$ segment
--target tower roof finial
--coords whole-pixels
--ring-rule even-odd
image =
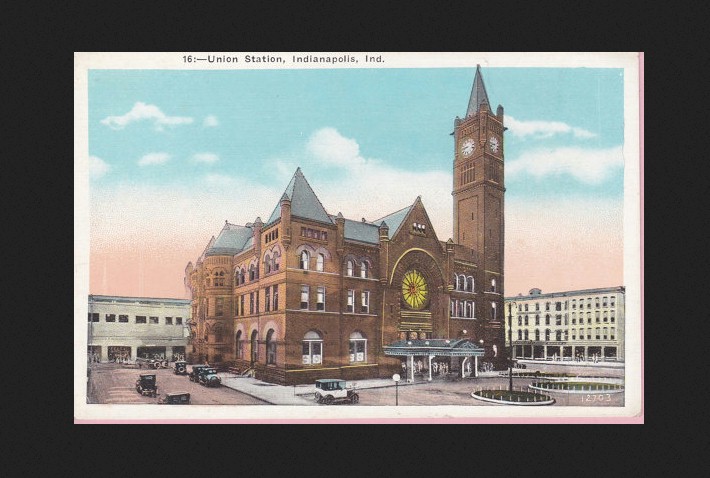
[[[482,77],[480,68],[480,64],[477,64],[472,90],[467,109],[466,117],[472,116],[480,111],[480,107],[482,103],[490,104]]]

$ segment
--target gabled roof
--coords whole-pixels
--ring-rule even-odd
[[[384,221],[387,225],[389,229],[388,236],[390,240],[394,235],[395,235],[401,224],[414,206],[414,203],[406,207],[391,214],[373,221],[376,224],[380,224]]]
[[[245,249],[246,245],[253,236],[253,229],[249,227],[232,224],[225,222],[224,227],[214,242],[205,253],[205,256],[224,255],[233,255]]]
[[[291,201],[291,215],[324,223],[332,224],[333,222],[304,176],[299,166],[283,194]],[[276,221],[280,216],[280,212],[282,196],[266,223],[267,225]]]
[[[480,65],[477,66],[471,94],[466,115],[467,118],[479,112],[481,104],[485,102],[486,104],[490,105],[480,69]]]

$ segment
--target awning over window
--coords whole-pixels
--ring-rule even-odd
[[[424,356],[428,355],[439,356],[484,356],[484,349],[465,339],[421,339],[419,340],[400,340],[383,347],[386,356]]]

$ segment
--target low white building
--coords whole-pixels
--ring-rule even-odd
[[[535,288],[530,290],[527,296],[506,297],[505,313],[506,345],[510,346],[509,339],[509,329],[512,333],[513,357],[520,359],[607,361],[624,361],[625,353],[625,286],[547,293]]]
[[[170,360],[185,357],[189,333],[188,322],[190,315],[190,300],[163,298],[129,297],[96,295],[89,295],[88,304],[88,360],[104,362],[113,361],[134,360],[138,357],[145,358],[160,358]]]

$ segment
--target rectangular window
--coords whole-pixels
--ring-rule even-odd
[[[524,325],[527,326],[529,325],[529,319],[527,315],[526,315],[524,319]]]
[[[525,304],[525,311],[526,311],[530,310],[528,308],[528,304]]]
[[[128,315],[118,315],[119,323],[128,323]]]
[[[610,307],[615,307],[615,297],[613,296],[611,296],[610,301]]]
[[[546,302],[545,306],[545,310],[548,311],[550,310],[550,302]]]
[[[105,314],[105,321],[108,322],[115,322],[116,320],[116,315],[114,314]]]
[[[597,311],[595,313],[595,319],[596,323],[600,323],[600,313],[601,312]]]
[[[150,317],[149,318],[149,323],[152,324],[159,324],[159,318],[156,316],[152,316]]]
[[[603,339],[606,340],[608,339],[608,329],[609,328],[605,327],[603,329]]]
[[[370,292],[368,291],[363,291],[361,294],[361,312],[364,313],[369,313],[369,302]]]
[[[171,325],[173,324],[172,317],[165,317],[165,325]]]
[[[615,322],[615,312],[613,311],[611,311],[610,322],[613,323]]]
[[[591,298],[587,298],[587,308],[591,308],[592,306],[592,300]]]
[[[218,316],[223,316],[224,312],[224,299],[222,298],[216,298],[216,308],[215,315]]]
[[[555,306],[556,307],[556,311],[561,311],[562,309],[562,303],[558,301]]]
[[[265,291],[265,312],[269,312],[271,308],[271,288],[266,286]]]
[[[88,322],[99,322],[99,314],[97,313],[88,313]]]
[[[555,325],[559,326],[562,325],[562,318],[561,314],[557,314],[556,316]]]
[[[576,308],[576,299],[573,299],[572,302],[571,306],[574,311]]]
[[[182,325],[183,321],[183,318],[181,317],[175,317],[175,325]]]
[[[608,305],[608,297],[606,296],[603,297],[603,302],[602,306],[605,307],[609,306]]]
[[[610,338],[611,340],[615,340],[615,327],[611,327],[610,332]]]
[[[354,297],[355,291],[353,290],[348,290],[347,293],[347,309],[346,307],[347,312],[354,312]]]
[[[241,314],[244,315],[245,315],[245,295],[241,295],[240,298],[240,304]]]
[[[598,308],[600,307],[600,301],[599,297],[596,297],[595,300],[595,307]]]
[[[325,287],[321,286],[317,287],[317,299],[316,310],[320,311],[324,311],[325,309]]]
[[[255,310],[258,315],[260,309],[259,308],[259,292],[257,289],[256,293],[255,304]]]
[[[305,285],[301,285],[301,295],[300,308],[303,309],[308,309],[309,307],[309,286]]]
[[[278,286],[274,284],[273,289],[273,309],[274,311],[278,310],[279,305],[278,296]]]
[[[250,296],[250,309],[249,307],[250,314],[254,314],[254,294],[253,292],[249,294]]]
[[[540,319],[539,315],[536,315],[535,318],[535,325],[538,326],[540,325]]]
[[[136,324],[143,324],[147,323],[146,316],[136,316],[135,321]]]
[[[601,328],[597,327],[595,329],[595,334],[596,340],[600,340],[600,329]]]
[[[327,241],[327,232],[323,231],[321,234],[321,238],[323,241]]]

